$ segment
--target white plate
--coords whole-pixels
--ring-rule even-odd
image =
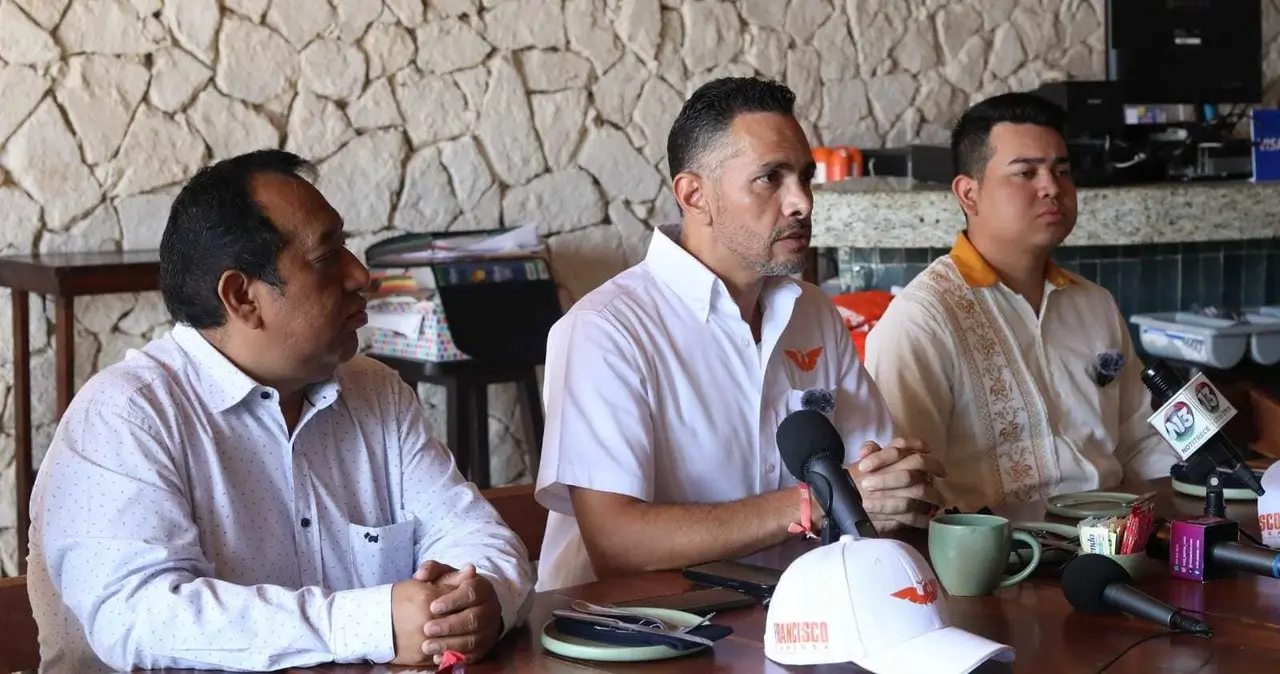
[[[576,659],[609,662],[637,662],[663,660],[701,653],[707,646],[685,650],[678,650],[665,646],[627,646],[597,642],[566,635],[556,629],[554,617],[545,623],[542,630],[540,640],[544,649],[557,655]],[[675,610],[627,606],[628,611],[653,617],[685,627],[695,626],[703,621],[702,617],[689,613]]]

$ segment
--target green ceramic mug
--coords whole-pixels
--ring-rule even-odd
[[[953,514],[935,517],[930,523],[928,542],[930,561],[940,582],[949,594],[956,596],[978,596],[990,594],[997,589],[1011,586],[1024,580],[1034,571],[1041,559],[1041,548],[1039,543],[1030,533],[1014,530],[1009,520],[999,516],[975,514]],[[1027,543],[1031,549],[1031,559],[1025,567],[1012,576],[1005,576],[1014,538]]]

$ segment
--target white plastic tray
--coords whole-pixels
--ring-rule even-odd
[[[1130,321],[1139,327],[1139,341],[1146,352],[1154,356],[1192,362],[1223,369],[1234,367],[1243,359],[1249,344],[1250,337],[1258,328],[1253,324],[1205,316],[1189,312],[1169,312],[1165,313],[1136,314],[1130,317]]]

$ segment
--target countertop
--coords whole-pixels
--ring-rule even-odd
[[[1280,183],[1255,183],[1243,180],[1163,183],[1078,189],[1079,214],[1075,229],[1064,246],[1089,246],[1236,240],[1280,237]],[[906,178],[867,177],[814,186],[813,246],[821,247],[859,247],[898,248],[949,247],[964,224],[963,215],[948,185],[916,182]]]

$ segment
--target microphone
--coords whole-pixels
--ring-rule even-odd
[[[1205,636],[1212,636],[1212,630],[1202,621],[1133,587],[1129,573],[1115,560],[1099,554],[1084,554],[1076,557],[1067,564],[1062,573],[1061,586],[1065,597],[1075,610],[1088,613],[1122,612],[1160,624],[1175,630]]]
[[[1222,468],[1261,497],[1265,491],[1253,470],[1246,465],[1240,452],[1222,431],[1216,430],[1195,445],[1199,434],[1195,433],[1196,415],[1198,411],[1204,423],[1213,423],[1215,416],[1222,417],[1218,424],[1220,428],[1236,411],[1204,375],[1198,375],[1190,383],[1163,361],[1156,361],[1142,370],[1141,377],[1161,412],[1174,399],[1180,396],[1186,398],[1175,403],[1166,414],[1167,419],[1162,434],[1184,462],[1183,479],[1193,484],[1204,484],[1210,475]],[[1189,448],[1190,455],[1184,453]]]
[[[1280,578],[1280,551],[1232,540],[1238,538],[1238,523],[1223,520],[1219,522],[1195,523],[1188,525],[1188,529],[1207,529],[1206,533],[1199,535],[1199,545],[1192,545],[1203,550],[1202,560],[1191,560],[1187,570],[1206,578],[1215,577],[1225,570],[1240,571],[1273,578]],[[1149,556],[1166,560],[1170,557],[1173,534],[1170,522],[1161,520],[1149,540],[1146,551]]]
[[[841,534],[862,538],[879,538],[863,506],[861,497],[850,475],[842,464],[845,443],[830,421],[820,412],[803,408],[787,416],[776,431],[776,440],[782,459],[788,470],[795,478],[807,484],[827,515],[831,518]]]

